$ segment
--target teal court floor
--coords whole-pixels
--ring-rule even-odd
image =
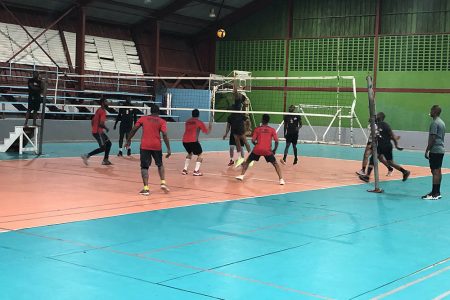
[[[412,177],[405,182],[395,180],[382,182],[383,194],[374,194],[365,192],[373,185],[361,183],[339,187],[271,195],[166,209],[17,230],[1,229],[0,238],[0,299],[283,299],[450,299],[450,174],[443,175],[442,189],[443,198],[438,201],[423,201],[420,196],[430,191],[431,176]],[[300,156],[360,161],[364,149],[321,145],[300,145]],[[75,157],[96,146],[92,143],[45,144],[43,159]],[[427,163],[422,152],[412,151],[397,152],[393,155],[400,164],[426,167]],[[210,140],[203,142],[204,151],[227,151],[227,142]],[[34,159],[34,155],[1,154],[0,160]],[[183,152],[181,143],[173,142],[173,152]],[[450,168],[450,161],[446,156],[443,167]],[[16,190],[26,189],[26,182]],[[54,201],[64,201],[63,194]],[[328,167],[320,164],[318,169]],[[75,189],[66,193],[76,193]]]

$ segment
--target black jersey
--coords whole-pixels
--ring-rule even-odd
[[[388,146],[392,145],[391,143],[391,139],[392,131],[388,123],[384,122],[385,121],[381,121],[377,123],[377,141],[379,146]]]
[[[238,134],[240,135],[245,133],[245,123],[246,117],[244,114],[238,113],[233,113],[228,117],[227,122],[230,124],[231,128],[231,133],[234,134]]]
[[[42,81],[39,79],[31,78],[27,80],[29,81],[28,82],[29,94],[35,96],[39,96],[42,92]]]
[[[117,117],[117,121],[121,121],[121,126],[132,126],[137,120],[136,110],[131,108],[120,108]]]
[[[302,124],[301,117],[298,115],[285,115],[284,117],[284,121],[285,135],[294,134],[296,134],[297,133],[299,128]]]

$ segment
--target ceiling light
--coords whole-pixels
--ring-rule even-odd
[[[209,13],[209,17],[211,18],[215,18],[216,16],[214,8],[211,8]]]

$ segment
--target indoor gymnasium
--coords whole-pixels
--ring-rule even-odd
[[[450,143],[445,141],[446,124],[450,124],[450,0],[0,0],[0,299],[224,299],[228,300],[269,299],[450,299],[450,160],[446,155]]]

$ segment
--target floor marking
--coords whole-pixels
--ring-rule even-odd
[[[445,267],[445,268],[422,277],[418,279],[403,285],[397,288],[385,293],[372,298],[372,300],[378,300],[394,294],[409,287],[421,282],[438,275],[447,271],[450,270],[450,266]]]
[[[442,300],[446,298],[448,296],[450,296],[450,290],[434,298],[433,300]]]

